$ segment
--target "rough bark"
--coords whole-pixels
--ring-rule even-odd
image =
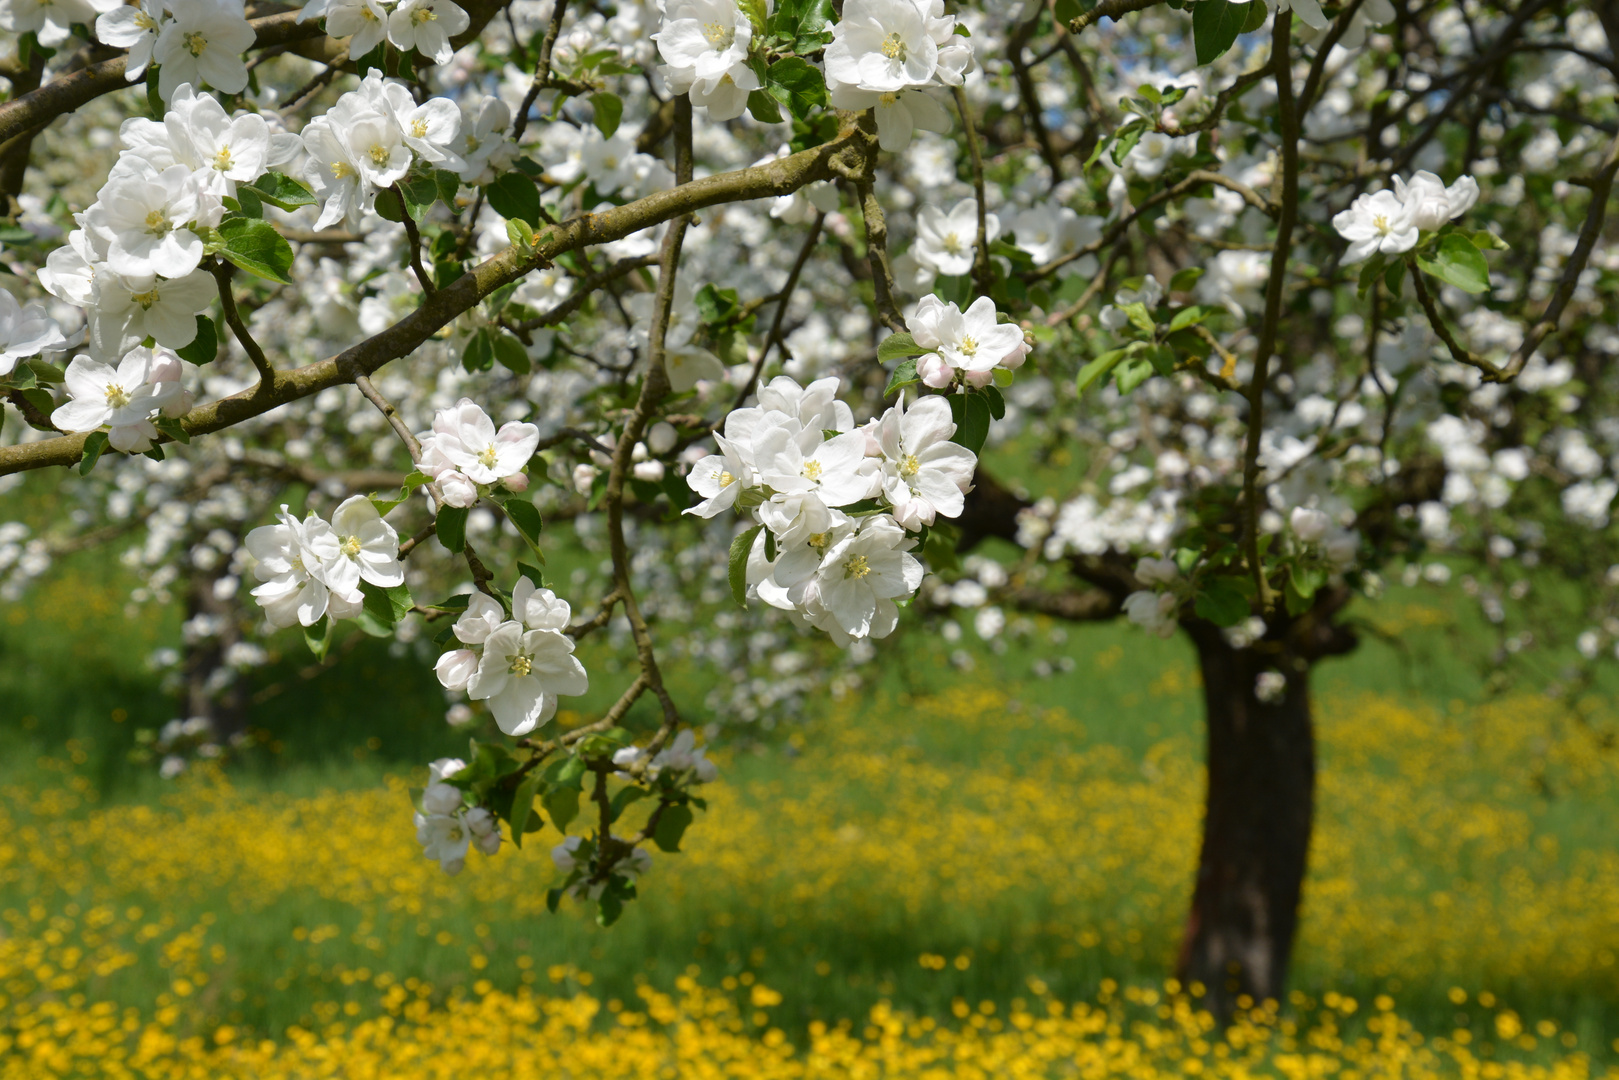
[[[1259,674],[1276,669],[1275,658],[1255,648],[1233,649],[1218,629],[1205,623],[1188,627],[1198,650],[1206,707],[1207,787],[1204,830],[1192,902],[1177,968],[1179,979],[1206,987],[1205,1003],[1218,1018],[1229,1018],[1241,994],[1256,1002],[1281,998],[1295,935],[1313,817],[1315,758],[1307,662],[1288,672],[1285,694],[1273,702],[1260,701],[1254,691]]]

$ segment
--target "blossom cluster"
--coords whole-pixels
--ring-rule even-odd
[[[159,433],[152,419],[158,415],[175,419],[191,410],[192,395],[182,387],[183,364],[178,355],[168,349],[143,347],[130,350],[114,367],[85,355],[76,356],[66,368],[64,384],[70,400],[52,411],[51,422],[63,432],[91,432],[108,428],[108,446],[128,454],[150,450]]]
[[[417,51],[437,64],[447,64],[454,52],[450,39],[468,28],[471,19],[463,9],[449,0],[312,0],[300,10],[299,21],[324,17],[327,33],[334,38],[349,37],[348,54],[357,58],[370,52],[386,40],[401,52]]]
[[[1349,208],[1333,216],[1333,226],[1350,244],[1344,258],[1344,264],[1354,264],[1379,253],[1390,255],[1403,254],[1416,246],[1422,233],[1435,231],[1471,208],[1478,199],[1479,187],[1473,176],[1464,175],[1447,187],[1436,174],[1419,170],[1408,182],[1396,175],[1393,189],[1359,195]]]
[[[465,691],[472,701],[486,700],[499,728],[507,735],[523,736],[555,716],[558,695],[578,696],[588,690],[588,674],[574,654],[574,642],[566,633],[571,616],[570,604],[523,576],[512,589],[510,616],[500,602],[482,593],[469,594],[466,609],[453,626],[454,637],[466,647],[445,652],[434,669],[443,687],[454,692]]]
[[[941,300],[934,294],[925,295],[905,320],[916,346],[929,350],[917,360],[917,374],[925,385],[941,390],[960,384],[979,389],[991,385],[996,370],[1013,371],[1021,367],[1032,347],[1017,324],[1001,323],[993,299],[979,296],[964,312],[954,303]]]
[[[747,61],[755,28],[734,0],[672,0],[665,9],[660,30],[652,36],[665,63],[657,69],[672,93],[689,93],[693,106],[706,107],[712,120],[719,121],[737,118],[744,111],[749,93],[760,88],[760,80]]]
[[[199,267],[205,253],[204,235],[222,222],[225,198],[236,196],[238,183],[251,182],[298,152],[298,137],[272,133],[266,120],[254,112],[229,117],[217,100],[186,85],[177,89],[162,122],[137,117],[126,120],[119,130],[123,148],[95,202],[74,220],[80,226],[68,235],[67,245],[52,252],[38,275],[41,285],[54,296],[87,312],[89,355],[102,362],[114,361],[149,337],[168,349],[181,349],[196,340],[196,315],[209,308],[218,290],[212,276]]]
[[[246,17],[244,0],[138,0],[127,5],[106,0],[87,0],[100,14],[95,21],[96,35],[104,44],[129,50],[124,77],[132,83],[140,79],[150,63],[158,65],[158,92],[163,101],[170,101],[182,86],[205,84],[228,95],[240,93],[248,86],[249,73],[242,56],[256,41],[256,33]]]
[[[279,524],[254,528],[245,538],[245,548],[254,561],[253,574],[262,583],[251,591],[272,627],[313,626],[328,614],[334,619],[358,618],[363,606],[362,582],[384,589],[402,586],[404,579],[397,533],[380,515],[368,497],[356,495],[338,505],[329,523],[312,512],[302,521],[296,519],[284,504],[277,516]]]
[[[922,578],[922,564],[910,553],[918,533],[942,516],[959,517],[976,465],[976,454],[950,440],[957,430],[948,401],[939,395],[919,398],[907,409],[903,401],[858,430],[849,407],[835,397],[839,381],[830,377],[804,387],[782,375],[759,392],[757,406],[731,412],[717,441],[720,452],[695,463],[686,480],[703,501],[686,511],[708,519],[731,509],[746,510],[760,525],[747,558],[746,581],[749,593],[828,633],[841,645],[860,638],[887,636],[897,624],[897,601],[913,595]]]
[[[377,192],[395,186],[420,162],[455,173],[464,182],[480,182],[509,165],[516,151],[505,132],[511,112],[497,97],[484,101],[471,125],[466,124],[455,102],[436,96],[418,104],[407,87],[372,70],[356,90],[343,94],[327,113],[307,124],[300,135],[307,156],[303,174],[323,206],[315,227],[323,228],[342,222],[357,228],[364,212],[373,208]]]
[[[830,103],[836,108],[860,111],[874,109],[881,147],[892,152],[907,149],[916,129],[937,132],[949,131],[950,119],[943,106],[925,90],[933,86],[961,87],[974,66],[974,54],[967,38],[958,35],[955,15],[946,14],[943,0],[848,0],[832,32],[833,38],[823,54]]]
[[[464,397],[453,407],[436,412],[431,431],[419,434],[422,451],[418,469],[437,484],[445,504],[454,507],[470,507],[495,484],[502,483],[511,490],[525,491],[528,481],[524,470],[536,451],[540,437],[536,425],[514,421],[506,423],[497,432],[491,419],[476,403]]]
[[[467,767],[461,759],[445,758],[432,762],[429,767],[429,783],[421,795],[420,806],[414,817],[418,841],[426,857],[438,862],[446,874],[455,875],[463,869],[469,849],[474,846],[486,856],[494,856],[499,850],[501,843],[498,819],[485,807],[466,807],[463,791],[446,781]]]
[[[621,770],[628,770],[645,761],[644,771],[648,778],[656,779],[665,772],[688,778],[697,783],[709,783],[718,777],[718,767],[706,757],[706,749],[695,745],[695,733],[690,728],[681,730],[664,748],[651,756],[645,748],[634,746],[622,748],[613,754],[613,762]]]
[[[37,302],[20,305],[10,291],[0,288],[0,379],[9,376],[20,361],[66,347],[68,343],[58,322],[48,315],[43,305]]]

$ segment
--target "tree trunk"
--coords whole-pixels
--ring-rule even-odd
[[[1207,712],[1207,792],[1204,831],[1192,903],[1178,964],[1178,976],[1185,984],[1200,983],[1205,989],[1204,1003],[1220,1020],[1228,1019],[1244,994],[1255,1002],[1281,998],[1295,935],[1312,823],[1315,761],[1308,681],[1310,662],[1268,640],[1240,650],[1232,647],[1218,628],[1200,621],[1186,626],[1198,648]],[[1272,702],[1258,699],[1255,682],[1266,671],[1287,675],[1285,689]]]

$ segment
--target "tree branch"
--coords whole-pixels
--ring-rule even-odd
[[[234,266],[219,259],[212,259],[209,268],[217,283],[225,319],[259,374],[262,386],[275,386],[276,373],[262,349],[251,335],[240,315],[236,306],[230,282],[234,271]]]

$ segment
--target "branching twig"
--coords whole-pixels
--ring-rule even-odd
[[[249,332],[237,309],[230,283],[234,268],[231,264],[215,259],[209,268],[216,281],[225,319],[259,374],[262,386],[274,388],[277,375],[262,349]]]
[[[1446,323],[1434,300],[1414,259],[1408,259],[1408,266],[1415,292],[1432,328],[1446,346],[1452,357],[1457,362],[1477,369],[1483,372],[1487,381],[1504,381],[1502,370],[1490,361],[1471,352],[1456,339]]]
[[[786,313],[802,272],[818,241],[825,217],[825,213],[817,213],[811,225],[809,233],[796,258],[780,296],[769,333],[760,353],[751,370],[749,378],[740,391],[731,410],[740,409],[754,391],[766,360],[773,347],[779,346]]]
[[[895,282],[887,248],[886,220],[870,179],[856,182],[856,190],[860,199],[867,240],[867,253],[874,286],[874,296],[878,317],[891,331],[900,332],[905,331],[905,324],[895,302]]]
[[[954,89],[954,97],[963,126],[964,135],[969,149],[976,203],[976,247],[973,266],[974,285],[979,295],[988,296],[994,279],[988,249],[986,192],[982,153],[974,126],[972,112],[963,87],[957,85]]]
[[[437,291],[435,284],[423,265],[421,258],[421,237],[416,223],[412,217],[407,206],[405,196],[400,186],[396,183],[391,189],[399,205],[401,222],[407,235],[410,265],[425,294],[430,296]]]

